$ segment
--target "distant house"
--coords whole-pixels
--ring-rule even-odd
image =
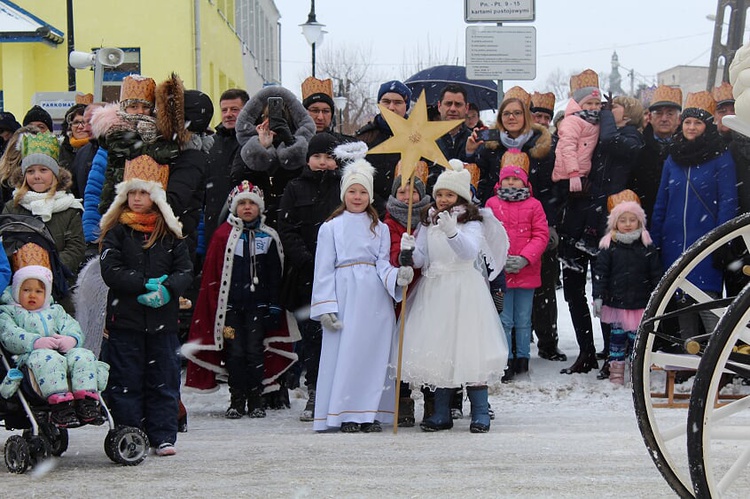
[[[123,65],[105,70],[103,80],[103,100],[112,101],[118,99],[120,83],[127,74],[140,73],[162,82],[173,70],[183,79],[186,88],[201,89],[216,103],[224,90],[234,87],[244,88],[252,94],[265,85],[280,83],[279,12],[272,0],[205,0],[183,1],[139,0],[78,0],[72,1],[0,0],[0,110],[8,110],[20,117],[29,109],[37,93],[64,92],[69,91],[68,54],[71,50],[91,52],[101,47],[121,48],[126,54]],[[79,92],[94,93],[94,76],[92,70],[76,70],[75,87]],[[72,4],[71,20],[73,29],[69,30],[67,4]],[[75,43],[73,48],[68,44],[71,33]]]
[[[657,83],[661,85],[678,86],[682,89],[683,100],[687,98],[688,93],[702,91],[706,89],[709,68],[704,66],[694,66],[681,65],[662,71],[657,74]],[[717,72],[717,79],[714,86],[720,85],[723,72],[723,68],[719,68]]]

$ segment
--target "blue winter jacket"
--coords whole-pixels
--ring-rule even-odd
[[[679,166],[670,155],[665,161],[651,223],[651,235],[655,246],[661,249],[662,261],[666,269],[692,244],[712,229],[734,218],[737,210],[737,194],[735,165],[729,151],[724,151],[722,154],[704,163],[688,166]],[[722,289],[722,271],[714,267],[712,259],[707,257],[689,275],[688,279],[701,290],[720,293]]]

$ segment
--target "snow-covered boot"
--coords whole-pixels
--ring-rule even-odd
[[[251,391],[247,399],[247,411],[250,418],[266,418],[266,411],[264,407],[264,403],[263,398],[258,391]]]
[[[489,432],[490,426],[490,422],[488,396],[488,391],[487,386],[471,386],[467,388],[469,399],[471,403],[471,418],[470,431],[473,433],[485,433]]]
[[[450,403],[454,390],[451,388],[436,388],[434,396],[434,413],[428,418],[424,418],[419,427],[424,431],[431,432],[450,429],[453,427],[453,421],[451,415]]]
[[[609,378],[610,382],[615,384],[624,385],[625,361],[610,361],[610,374]]]
[[[308,400],[306,404],[304,409],[300,415],[299,420],[303,422],[310,422],[314,421],[315,399],[315,389],[311,388],[308,388]]]
[[[398,427],[412,427],[415,425],[414,406],[414,400],[410,397],[400,397],[399,402],[399,408]]]
[[[246,402],[245,396],[231,395],[230,404],[229,408],[225,411],[225,418],[230,419],[238,419],[242,417],[246,412],[245,408]]]

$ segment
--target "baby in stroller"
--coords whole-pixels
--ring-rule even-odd
[[[50,420],[59,427],[75,427],[84,424],[102,424],[103,420],[99,406],[99,391],[106,386],[108,373],[107,365],[98,361],[94,353],[83,348],[83,334],[77,321],[51,300],[52,274],[47,267],[39,265],[30,265],[19,268],[13,275],[12,283],[0,297],[0,341],[4,349],[15,356],[17,367],[26,366],[35,378],[41,396],[49,403],[51,411]]]

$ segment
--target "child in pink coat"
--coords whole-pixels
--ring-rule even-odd
[[[500,170],[499,183],[495,186],[496,195],[489,199],[486,205],[503,224],[508,235],[510,245],[505,268],[507,283],[503,310],[500,317],[509,347],[508,370],[515,373],[517,379],[527,376],[530,353],[531,329],[531,318],[534,290],[541,285],[541,258],[547,246],[549,235],[547,220],[541,202],[533,197],[527,172],[519,166],[507,165]],[[507,154],[513,152],[520,155],[520,151],[509,150]]]

